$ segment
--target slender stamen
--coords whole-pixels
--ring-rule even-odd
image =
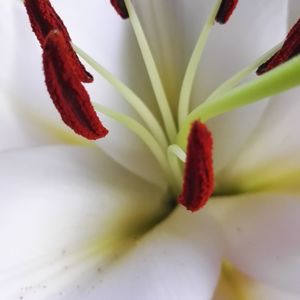
[[[216,89],[205,101],[206,102],[210,101],[214,99],[223,93],[227,92],[228,91],[236,86],[243,80],[259,67],[263,62],[275,53],[281,48],[282,44],[283,43],[280,43],[274,47],[270,50],[264,54],[255,62],[249,66],[246,67],[237,73],[227,80]]]
[[[112,5],[120,16],[124,19],[127,19],[129,17],[128,12],[126,6],[124,2],[124,0],[111,0],[111,3]]]
[[[168,147],[168,151],[174,155],[183,162],[185,163],[186,161],[186,153],[178,146],[179,145],[173,144]]]
[[[46,85],[49,93],[64,122],[69,126],[77,133],[89,139],[97,139],[105,136],[108,132],[103,126],[97,116],[91,104],[89,96],[79,79],[76,72],[74,72],[74,62],[70,53],[69,43],[65,39],[63,34],[56,30],[52,30],[48,35],[45,41],[44,46],[43,61]]]
[[[168,161],[165,153],[161,147],[149,131],[143,126],[138,122],[132,118],[128,116],[114,111],[98,103],[93,103],[97,111],[101,112],[109,117],[122,124],[130,130],[141,139],[150,150],[158,162],[162,169],[165,175],[167,180],[176,191],[177,187],[177,183],[174,182],[174,178],[170,171]]]
[[[148,107],[144,104],[143,100],[138,97],[132,90],[123,83],[86,53],[77,46],[73,44],[73,46],[76,51],[88,64],[114,87],[124,98],[136,111],[141,117],[159,143],[163,148],[167,148],[168,144],[167,139],[163,130],[158,121],[154,115]]]
[[[174,195],[176,195],[176,196],[180,193],[180,189],[182,184],[183,176],[181,167],[177,158],[172,151],[168,151],[167,154],[169,166],[170,170],[176,184],[173,189],[174,189]]]
[[[270,71],[262,76],[258,77],[251,81],[235,88],[224,94],[219,95],[211,101],[202,103],[190,113],[186,119],[177,137],[177,144],[184,148],[186,144],[186,136],[187,136],[190,124],[196,120],[200,120],[204,122],[213,117],[257,101],[265,98],[285,91],[300,85],[300,57],[296,57],[291,60]]]
[[[188,210],[195,211],[204,206],[213,192],[214,186],[214,180],[212,156],[212,149],[213,143],[211,135],[206,126],[198,121],[195,121],[192,125],[188,139],[187,154],[187,158],[185,166],[184,177],[182,192],[178,198],[178,202],[185,206]]]
[[[287,61],[297,55],[300,54],[300,18],[298,21],[292,28],[289,32],[286,39],[283,44],[281,49],[270,58],[257,69],[257,74],[260,75],[264,73],[273,69],[279,65]]]
[[[217,15],[215,20],[221,24],[225,24],[228,21],[236,7],[238,3],[238,0],[223,0]]]
[[[163,85],[157,68],[149,46],[141,25],[139,21],[138,17],[132,4],[130,0],[125,0],[125,2],[130,18],[131,23],[135,33],[138,43],[140,47],[141,51],[150,79],[156,98],[158,106],[160,110],[164,124],[167,133],[170,141],[174,141],[176,137],[176,127],[175,123]]]
[[[189,106],[193,85],[198,68],[199,63],[201,59],[208,37],[215,20],[216,15],[220,6],[221,0],[217,0],[201,32],[198,40],[194,49],[186,70],[183,81],[181,89],[180,94],[178,105],[178,122],[180,126],[188,114],[189,110]]]

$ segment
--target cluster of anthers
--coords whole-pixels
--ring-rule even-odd
[[[300,84],[300,58],[290,59],[300,53],[300,21],[291,29],[284,43],[276,46],[250,66],[235,75],[220,86],[200,105],[189,112],[189,101],[196,72],[208,35],[215,22],[225,24],[229,19],[238,4],[238,0],[217,0],[204,26],[189,62],[183,81],[178,103],[178,121],[176,122],[172,113],[149,46],[131,0],[111,0],[111,3],[121,17],[125,19],[130,19],[140,47],[163,121],[163,127],[154,115],[137,95],[79,48],[72,43],[70,36],[64,24],[48,0],[25,0],[24,4],[33,30],[43,50],[43,62],[46,86],[51,97],[64,122],[78,134],[88,139],[93,140],[104,137],[108,132],[99,119],[94,108],[125,125],[141,138],[150,149],[164,171],[167,181],[177,198],[178,202],[185,206],[188,210],[195,211],[203,207],[214,191],[214,181],[212,151],[213,143],[212,136],[204,123],[209,119],[220,114],[286,90]],[[92,75],[88,73],[77,56],[76,52],[117,89],[128,102],[144,120],[145,126],[130,117],[118,113],[98,104],[92,105],[90,98],[83,84],[94,81]],[[249,82],[237,85],[256,68],[258,75],[265,74]]]

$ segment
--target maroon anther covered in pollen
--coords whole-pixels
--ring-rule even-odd
[[[112,5],[120,16],[124,19],[127,19],[129,16],[128,11],[125,4],[124,0],[111,0],[111,3]]]
[[[103,126],[98,117],[92,105],[88,94],[77,75],[74,64],[68,41],[67,42],[63,34],[57,30],[53,30],[48,35],[45,41],[44,46],[43,61],[46,85],[49,93],[64,122],[69,126],[77,133],[87,138],[94,140],[105,136],[108,132]]]
[[[187,157],[185,165],[183,187],[182,192],[178,198],[178,202],[183,205],[189,210],[194,212],[204,206],[213,192],[214,186],[214,178],[213,169],[212,152],[213,142],[211,134],[208,130],[205,125],[198,121],[195,121],[192,125],[188,138],[187,153]]]
[[[221,3],[219,10],[216,17],[216,21],[222,24],[225,24],[229,19],[236,7],[238,3],[238,0],[223,0]]]
[[[53,30],[59,30],[69,44],[70,49],[69,52],[74,62],[73,61],[74,68],[82,82],[93,82],[93,76],[88,72],[86,70],[73,50],[70,43],[71,39],[69,34],[62,20],[57,14],[49,1],[50,0],[25,0],[24,2],[30,21],[32,29],[36,36],[39,41],[42,48],[44,47],[45,40],[48,34]]]
[[[292,58],[297,55],[300,54],[300,19],[299,19],[296,24],[292,27],[287,36],[283,45],[280,50],[279,50],[268,60],[259,67],[256,72],[258,76],[259,75],[271,70],[276,67]]]

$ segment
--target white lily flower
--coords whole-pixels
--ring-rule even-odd
[[[232,88],[233,93],[223,90],[209,98],[198,117],[204,118],[214,140],[214,167],[216,186],[214,194],[202,210],[192,214],[180,206],[174,208],[169,205],[176,197],[179,178],[176,157],[183,158],[188,129],[184,127],[187,117],[184,108],[179,116],[182,132],[177,139],[172,139],[172,125],[161,116],[155,100],[161,91],[152,89],[151,80],[160,78],[173,116],[177,113],[179,95],[187,66],[202,28],[209,25],[211,20],[205,23],[215,5],[214,1],[137,0],[131,9],[131,0],[126,0],[133,24],[118,17],[108,1],[51,1],[68,28],[75,44],[83,48],[90,57],[77,48],[78,52],[103,75],[95,77],[95,84],[86,86],[105,126],[109,129],[109,135],[95,144],[89,143],[72,133],[61,121],[46,91],[41,70],[41,52],[31,31],[22,1],[5,0],[0,3],[1,70],[0,75],[1,123],[0,166],[1,197],[0,228],[0,299],[18,299],[70,299],[74,300],[111,299],[175,299],[256,299],[263,300],[298,299],[300,292],[300,204],[299,200],[300,152],[298,117],[300,110],[298,88],[273,96],[299,84],[299,79],[286,80],[282,73],[293,72],[299,59],[288,62],[267,75],[245,81],[245,92]],[[236,11],[228,24],[214,26],[206,43],[200,65],[196,64],[195,84],[189,96],[191,111],[211,95],[222,83],[247,65],[256,64],[259,57],[284,39],[287,32],[287,22],[294,24],[300,11],[298,1],[241,0]],[[116,121],[122,119],[115,112],[126,114],[141,124],[144,120],[124,100],[128,94],[117,91],[117,77],[141,98],[161,124],[167,124],[164,134],[169,145],[179,143],[170,148],[170,172],[162,172],[164,163],[158,159],[157,150],[147,146],[147,138],[136,136],[136,126],[132,131]],[[136,35],[139,40],[145,34],[160,76],[144,68],[145,46],[140,50],[134,33],[139,27],[139,19],[143,30]],[[105,82],[105,72],[96,62],[103,64],[114,76]],[[245,95],[260,95],[246,98],[245,103],[236,99]],[[143,131],[152,133],[158,141],[159,132]],[[240,75],[237,81],[246,79]],[[244,106],[260,99],[264,100]],[[149,64],[149,55],[145,60]]]

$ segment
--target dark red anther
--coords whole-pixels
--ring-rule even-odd
[[[187,149],[187,157],[185,165],[183,187],[182,192],[178,198],[178,202],[183,205],[189,210],[194,212],[204,206],[213,192],[214,186],[214,178],[213,169],[212,152],[213,142],[211,134],[205,125],[198,121],[195,121],[192,125],[189,135]]]
[[[48,35],[45,41],[44,46],[43,61],[46,85],[49,93],[64,122],[69,126],[77,133],[91,140],[97,139],[105,136],[108,132],[103,126],[98,117],[92,105],[88,94],[78,77],[74,69],[74,61],[72,57],[72,51],[70,52],[69,44],[62,33],[57,30],[53,30]]]
[[[238,3],[238,0],[223,0],[221,3],[219,10],[216,17],[216,21],[222,24],[225,24],[229,19],[236,7]]]
[[[43,45],[46,38],[50,31],[56,29],[60,31],[64,36],[66,40],[71,40],[67,30],[61,19],[57,14],[51,4],[48,0],[25,0],[24,2],[30,21],[32,29],[40,43],[41,47]]]
[[[27,13],[29,17],[32,29],[36,36],[39,41],[42,48],[44,47],[45,40],[48,34],[53,30],[59,30],[64,37],[66,41],[71,42],[70,36],[62,20],[57,14],[49,1],[50,0],[25,0],[24,3]],[[78,76],[82,82],[93,82],[93,77],[85,68],[81,63],[75,52],[71,48],[71,44],[69,44],[70,50],[70,55],[74,61],[73,64]]]
[[[276,52],[273,56],[259,67],[256,72],[258,76],[259,75],[271,70],[276,67],[292,58],[297,55],[300,54],[300,19],[299,19],[296,24],[292,27],[287,36],[281,49]]]
[[[112,5],[120,16],[124,19],[127,19],[129,16],[128,11],[125,4],[124,0],[111,0],[111,3]]]

